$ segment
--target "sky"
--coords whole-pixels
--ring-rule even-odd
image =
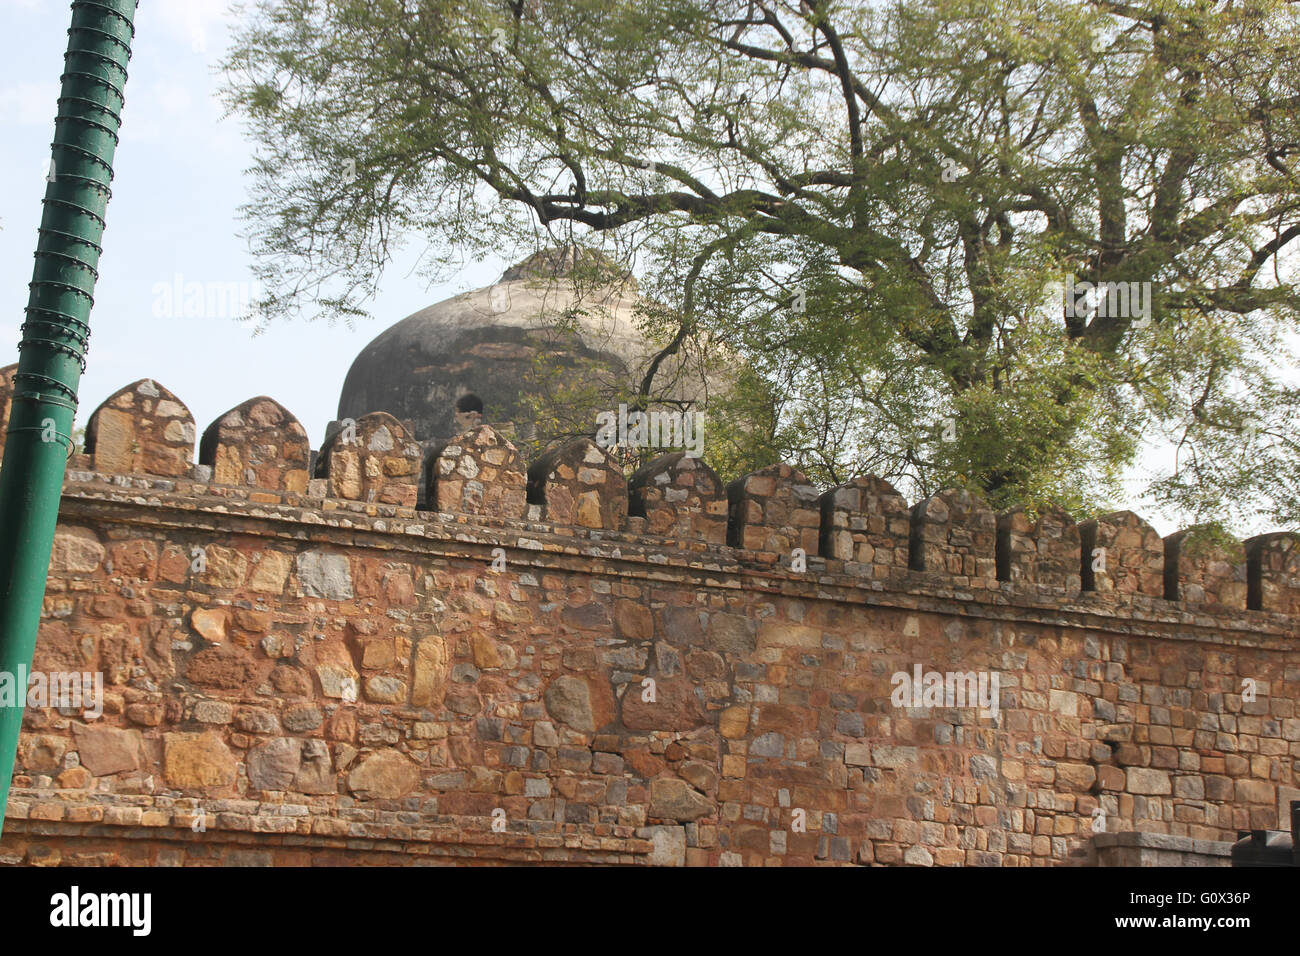
[[[503,260],[471,264],[450,283],[431,286],[401,262],[385,274],[381,296],[369,306],[375,319],[357,321],[356,328],[306,321],[275,323],[257,337],[232,314],[240,310],[214,294],[207,316],[168,306],[166,288],[202,286],[205,291],[237,288],[246,296],[256,291],[239,207],[246,199],[252,154],[237,117],[223,118],[217,68],[229,40],[228,0],[144,0],[136,15],[136,32],[95,300],[87,369],[80,386],[79,428],[100,403],[124,385],[151,377],[183,399],[201,431],[225,411],[256,395],[269,394],[297,416],[317,448],[337,410],[339,392],[350,363],[365,344],[394,322],[444,298],[493,283],[508,264]],[[61,68],[71,14],[69,0],[0,0],[0,29],[10,42],[0,65],[0,171],[9,187],[0,194],[0,366],[16,362],[48,167]]]
[[[371,339],[401,318],[453,295],[493,284],[508,265],[506,258],[470,263],[450,282],[431,285],[413,272],[412,262],[398,262],[386,270],[379,297],[368,305],[374,318],[354,325],[277,321],[258,336],[217,298],[204,315],[168,305],[167,290],[181,288],[183,295],[197,283],[205,290],[239,289],[246,298],[255,294],[250,255],[238,209],[247,198],[252,154],[237,117],[226,117],[217,94],[221,78],[217,66],[227,48],[232,17],[227,0],[145,0],[137,11],[135,40],[94,308],[88,366],[81,383],[78,427],[111,393],[142,378],[153,378],[173,392],[190,408],[200,433],[221,414],[255,395],[271,395],[298,417],[316,448],[336,413],[339,392],[351,361]],[[0,173],[10,188],[0,193],[0,367],[15,362],[44,192],[70,7],[68,0],[0,0],[0,28],[11,41],[0,66]],[[1139,499],[1138,490],[1163,452],[1151,449],[1126,481],[1133,497],[1114,506],[1136,510],[1164,535],[1178,529],[1178,519]],[[1249,534],[1268,529],[1261,526],[1236,529]]]

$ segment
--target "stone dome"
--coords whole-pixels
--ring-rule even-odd
[[[660,347],[647,340],[638,323],[638,307],[645,303],[632,280],[596,253],[569,249],[543,251],[507,270],[496,284],[437,303],[397,322],[370,342],[352,363],[342,389],[338,413],[340,420],[383,410],[411,424],[416,438],[427,444],[444,442],[476,422],[513,423],[518,440],[529,441],[567,430],[552,421],[538,422],[563,402],[557,395],[581,391],[592,412],[578,417],[594,431],[594,409],[616,408],[617,396],[635,390]],[[696,373],[694,384],[683,372],[690,363],[690,355],[674,355],[656,372],[656,400],[699,403],[707,389],[702,373]]]

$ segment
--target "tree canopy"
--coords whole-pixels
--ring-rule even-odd
[[[750,366],[740,400],[763,413],[733,460],[737,468],[785,457],[825,484],[875,472],[922,496],[952,484],[982,491],[994,504],[1057,502],[1080,514],[1113,500],[1145,441],[1170,448],[1147,493],[1197,519],[1300,521],[1299,390],[1287,375],[1298,315],[1293,249],[1300,232],[1300,14],[1285,0],[904,0],[510,0],[261,0],[246,21],[226,64],[228,106],[246,119],[258,149],[248,216],[270,315],[360,316],[401,242],[420,241],[430,274],[505,246],[580,241],[625,261],[660,308],[650,320],[668,350],[691,338],[723,344]]]

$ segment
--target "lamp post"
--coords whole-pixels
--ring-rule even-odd
[[[0,672],[12,682],[31,667],[72,432],[80,375],[84,371],[91,310],[105,220],[138,0],[74,0],[43,211],[14,387],[11,415],[0,476]],[[0,703],[0,833],[2,829],[27,691],[26,685],[14,687],[13,703]]]

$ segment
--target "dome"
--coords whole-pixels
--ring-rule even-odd
[[[638,317],[646,302],[630,277],[622,276],[599,254],[570,249],[541,252],[507,270],[495,285],[459,295],[414,313],[381,333],[358,354],[346,376],[339,403],[340,420],[383,410],[410,424],[416,437],[427,444],[444,442],[479,421],[514,424],[516,437],[522,441],[594,431],[594,410],[616,407],[617,397],[634,393],[659,348],[640,331]],[[683,372],[691,356],[675,354],[656,372],[655,400],[694,404],[703,399],[707,384],[699,372],[694,387]],[[571,411],[570,421],[563,421],[562,408]]]

